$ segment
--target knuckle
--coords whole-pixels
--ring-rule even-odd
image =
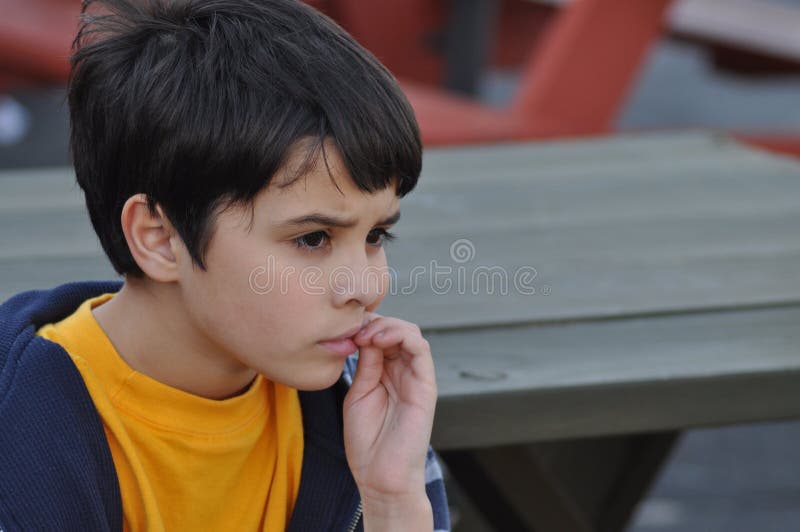
[[[421,328],[417,325],[412,323],[408,323],[408,329],[410,333],[416,336],[422,336]]]

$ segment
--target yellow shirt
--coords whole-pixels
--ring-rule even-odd
[[[119,355],[93,316],[91,309],[110,299],[114,294],[107,294],[85,301],[74,314],[55,324],[46,325],[38,331],[39,335],[63,346],[78,368],[102,420],[119,480],[122,498],[125,531],[222,531],[285,530],[299,489],[303,450],[302,419],[297,391],[258,376],[244,394],[225,400],[210,400],[170,387],[133,370]]]

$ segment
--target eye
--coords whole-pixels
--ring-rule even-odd
[[[323,231],[318,231],[295,238],[294,241],[295,245],[300,249],[309,250],[316,250],[321,249],[329,238],[329,235]]]
[[[395,239],[396,237],[393,233],[381,228],[377,228],[370,231],[367,240],[368,244],[373,246],[380,247],[385,244]]]
[[[324,231],[316,231],[293,239],[294,245],[298,248],[305,251],[318,251],[326,247],[330,242],[330,236]],[[384,229],[380,228],[376,228],[369,232],[367,239],[368,245],[375,247],[381,247],[385,244],[395,239],[395,235]]]

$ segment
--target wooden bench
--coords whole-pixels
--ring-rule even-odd
[[[739,71],[764,72],[787,70],[797,72],[800,67],[800,7],[764,0],[676,0],[665,21],[665,25],[671,36],[712,47],[715,60],[719,65]],[[558,8],[570,3],[575,0],[527,0],[532,3]]]
[[[402,201],[401,238],[387,248],[396,283],[380,311],[420,323],[433,348],[440,391],[433,441],[455,478],[484,517],[499,530],[576,531],[622,531],[681,431],[695,427],[786,419],[800,416],[800,327],[800,163],[751,149],[717,135],[698,132],[622,137],[604,140],[428,150],[419,188]],[[114,275],[95,240],[69,169],[0,173],[0,300],[22,289],[50,286],[65,281]],[[508,284],[504,294],[500,274],[492,284],[474,273],[483,267],[506,273]],[[517,271],[537,274],[512,281]],[[472,530],[469,519],[458,531]]]

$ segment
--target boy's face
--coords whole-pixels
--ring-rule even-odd
[[[279,188],[280,174],[255,199],[251,209],[235,207],[224,210],[217,216],[215,230],[205,256],[206,271],[182,260],[180,284],[187,314],[200,344],[212,356],[221,356],[234,369],[238,366],[254,370],[270,379],[298,389],[321,389],[332,385],[341,374],[344,358],[320,346],[318,342],[336,337],[364,322],[366,312],[376,308],[388,290],[388,271],[381,233],[390,226],[381,223],[399,212],[399,201],[393,185],[371,195],[356,189],[334,147],[326,147],[328,162],[338,189],[321,159],[309,173],[285,188]],[[352,223],[350,227],[337,227],[317,222],[299,224],[288,221],[314,214]]]

